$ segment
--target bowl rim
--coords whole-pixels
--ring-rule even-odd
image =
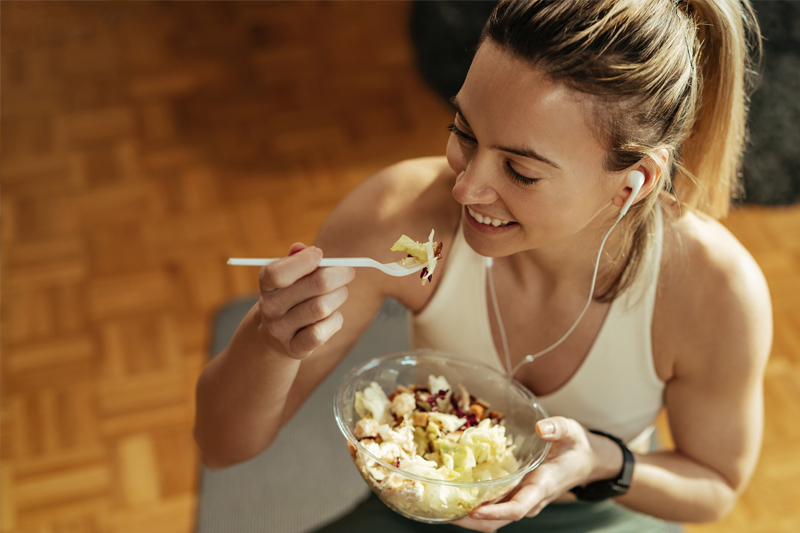
[[[446,359],[459,364],[464,364],[478,367],[490,373],[507,380],[511,386],[529,398],[535,410],[539,410],[545,419],[549,416],[532,392],[515,379],[509,379],[507,375],[500,372],[495,368],[483,363],[465,361],[464,359],[444,351],[425,349],[417,349],[377,356],[353,368],[341,381],[337,389],[334,404],[334,413],[337,425],[347,441],[355,445],[358,451],[364,453],[371,459],[390,471],[417,481],[464,488],[481,487],[490,487],[512,481],[525,475],[539,466],[545,459],[549,453],[551,445],[550,441],[545,441],[545,446],[539,456],[528,466],[500,478],[480,481],[462,482],[432,478],[409,472],[384,461],[367,450],[355,437],[350,429],[344,422],[344,418],[341,409],[345,387],[359,375],[389,360],[395,359],[402,360],[428,356]]]

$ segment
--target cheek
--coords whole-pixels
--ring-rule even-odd
[[[545,238],[548,242],[560,238],[572,233],[585,222],[584,210],[580,209],[581,199],[576,197],[568,191],[564,191],[552,184],[548,184],[525,195],[504,195],[506,204],[511,213],[525,226],[526,230],[540,238]]]
[[[540,229],[555,240],[571,237],[584,228],[592,219],[597,212],[601,205],[590,196],[581,191],[574,190],[560,191],[549,196],[546,202],[539,202],[533,215],[540,224]]]

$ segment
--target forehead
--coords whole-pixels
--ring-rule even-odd
[[[477,135],[486,137],[489,144],[512,145],[535,145],[536,149],[560,161],[569,161],[576,155],[602,159],[604,155],[603,148],[594,135],[590,125],[591,101],[587,96],[549,78],[542,71],[515,57],[490,41],[486,41],[477,52],[463,86],[458,95],[458,102],[467,119]]]

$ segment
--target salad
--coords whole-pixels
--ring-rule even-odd
[[[503,415],[490,409],[487,403],[473,396],[460,384],[453,388],[444,377],[430,375],[427,385],[400,386],[388,397],[378,383],[373,382],[363,390],[355,393],[355,408],[360,418],[354,427],[354,436],[370,454],[399,469],[432,480],[426,483],[402,475],[385,467],[351,444],[350,450],[356,464],[365,479],[390,507],[413,516],[428,516],[437,520],[461,518],[479,505],[502,496],[510,487],[504,486],[501,493],[488,493],[486,487],[458,484],[502,478],[516,471],[519,466],[513,452],[515,447],[503,424]],[[439,485],[435,480],[454,482]]]
[[[443,243],[433,241],[434,233],[432,229],[428,241],[424,243],[420,243],[403,234],[395,243],[391,248],[391,251],[405,251],[407,256],[397,262],[402,266],[406,267],[429,263],[421,271],[420,276],[423,286],[428,282],[432,280],[432,275],[435,269],[438,259],[442,258]]]

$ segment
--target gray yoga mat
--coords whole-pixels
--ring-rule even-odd
[[[345,441],[335,422],[333,411],[334,396],[340,382],[353,367],[378,355],[408,350],[408,327],[406,309],[395,300],[386,300],[380,312],[362,338],[337,368],[310,397],[281,432],[271,447],[259,456],[247,462],[218,471],[211,471],[201,466],[196,533],[302,533],[310,531],[352,510],[370,491],[352,463]],[[219,311],[214,322],[211,352],[212,356],[223,350],[241,320],[255,302],[255,297],[232,302]]]

